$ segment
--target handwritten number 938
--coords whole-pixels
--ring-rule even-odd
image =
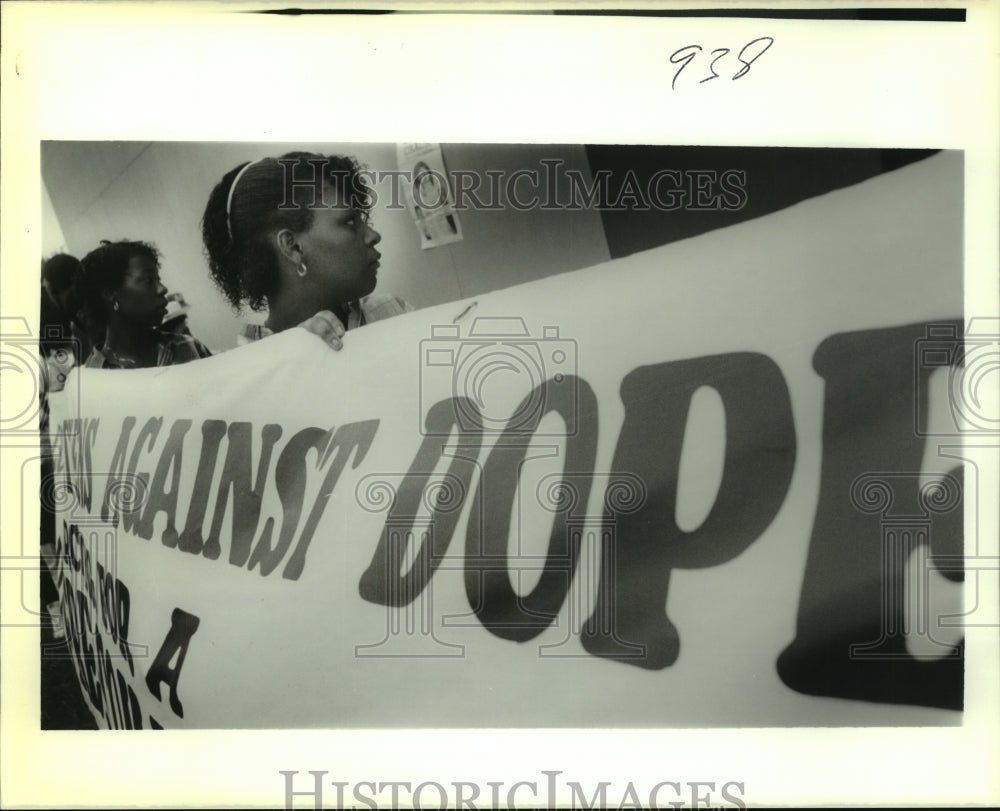
[[[746,75],[750,70],[752,64],[770,48],[774,41],[771,37],[765,36],[750,41],[738,52],[737,59],[742,65],[730,79],[734,81]],[[677,49],[670,57],[670,63],[680,65],[673,77],[670,88],[674,90],[678,79],[683,71],[704,49],[699,45],[690,45]],[[730,53],[730,48],[718,48],[710,52],[711,60],[708,67],[710,74],[699,80],[699,84],[707,82],[717,78],[723,78],[716,71],[716,64]]]

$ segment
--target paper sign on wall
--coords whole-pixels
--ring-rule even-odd
[[[460,221],[454,206],[454,201],[441,149],[439,144],[397,144],[397,160],[408,208],[413,218],[420,240],[421,248],[427,249],[463,240]]]

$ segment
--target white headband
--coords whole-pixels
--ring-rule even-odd
[[[247,170],[253,165],[259,161],[254,160],[248,163],[240,170],[234,179],[230,187],[227,199],[226,207],[227,223],[227,231],[232,242],[233,236],[231,221],[231,207],[235,190],[239,181]]]

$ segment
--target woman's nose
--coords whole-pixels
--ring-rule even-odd
[[[369,225],[368,228],[368,232],[366,242],[370,245],[374,245],[378,244],[381,240],[381,234]]]
[[[166,296],[168,290],[162,282],[158,282],[157,289],[157,294],[162,297]]]

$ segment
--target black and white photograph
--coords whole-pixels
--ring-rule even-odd
[[[137,4],[94,11],[56,2],[64,20],[8,2],[4,73],[56,90],[57,106],[19,98],[23,132],[5,135],[4,166],[18,147],[31,155],[5,181],[4,267],[3,279],[4,772],[20,771],[13,808],[42,803],[315,808],[744,807],[771,804],[987,805],[997,800],[997,458],[1000,453],[996,110],[972,133],[968,103],[996,84],[997,7],[773,9],[524,10],[505,13]],[[919,98],[856,84],[868,65],[834,69],[835,53],[882,42],[891,87],[907,45],[982,65],[963,81],[921,66],[910,78]],[[33,760],[73,751],[87,741],[78,799],[64,786],[29,787]],[[86,92],[70,74],[78,50],[91,54]],[[895,750],[914,773],[872,759]],[[128,801],[108,787],[124,768]],[[856,98],[824,97],[839,82]],[[807,57],[810,36],[831,52]],[[794,84],[807,61],[815,84]],[[120,59],[93,43],[123,43]]]

